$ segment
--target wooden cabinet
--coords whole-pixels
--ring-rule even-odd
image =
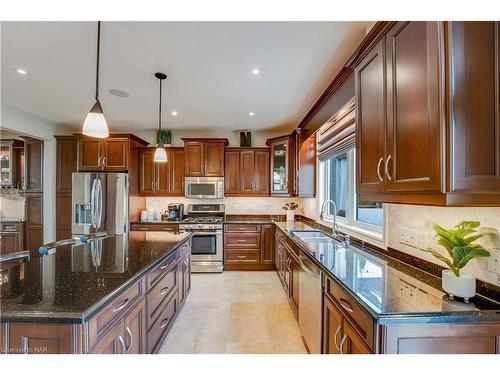
[[[295,137],[291,135],[285,136],[268,139],[265,144],[270,147],[270,190],[271,196],[281,196],[285,197],[295,195],[297,190],[296,169],[296,144]]]
[[[122,322],[120,321],[113,326],[99,342],[93,349],[90,353],[93,354],[126,354],[126,349],[123,334]]]
[[[272,236],[274,231],[274,224],[224,224],[224,270],[271,270],[275,268],[273,259],[274,253],[273,247],[274,243]]]
[[[224,177],[224,148],[228,143],[228,139],[216,138],[182,138],[184,142],[185,165],[184,169],[186,177]]]
[[[225,196],[269,196],[269,148],[226,148],[225,153]]]
[[[7,340],[8,345],[6,346],[11,354],[69,354],[74,352],[72,337],[72,329],[71,325],[55,324],[21,324],[14,323],[9,324]]]
[[[12,223],[2,222],[0,225],[0,256],[4,255],[18,252],[25,251],[24,238],[24,223]]]
[[[21,188],[24,176],[23,166],[24,160],[24,144],[21,140],[13,139],[9,140],[5,139],[0,141],[0,187],[14,187]]]
[[[316,197],[317,152],[317,144],[316,133],[298,143],[300,144],[298,159],[298,196],[302,198],[309,198]],[[299,140],[302,135],[302,133],[299,133]]]
[[[301,267],[299,258],[292,249],[288,249],[287,258],[288,287],[289,291],[288,296],[290,305],[295,316],[298,320],[299,308],[299,275]]]
[[[191,254],[191,248],[190,248],[182,254],[179,260],[178,265],[179,270],[178,271],[178,275],[179,279],[178,283],[179,287],[178,291],[179,297],[178,299],[181,306],[185,301],[190,291],[191,287],[191,264],[190,260]]]
[[[168,196],[184,196],[184,148],[167,148],[167,162],[158,163],[154,161],[155,148],[144,148],[139,150],[139,155],[140,164],[139,168],[140,172],[139,177],[139,193],[145,195]]]
[[[450,59],[450,84],[449,103],[452,113],[449,132],[450,151],[449,158],[451,163],[450,167],[449,200],[450,204],[500,205],[500,123],[499,119],[500,93],[500,22],[463,22],[448,23]]]
[[[43,193],[43,166],[44,142],[41,140],[25,137],[24,148],[24,153],[25,165],[24,169],[26,192],[31,193]]]
[[[125,344],[125,349],[127,354],[139,354],[146,353],[146,312],[144,299],[138,305],[125,315],[123,322],[124,326],[123,337]]]
[[[340,354],[340,346],[339,346],[342,335],[343,317],[339,310],[335,307],[334,303],[328,298],[324,296],[323,305],[323,354]]]

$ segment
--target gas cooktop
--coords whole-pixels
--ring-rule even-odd
[[[223,219],[222,217],[202,216],[190,216],[192,217],[187,217],[181,222],[184,224],[217,224],[222,223]]]

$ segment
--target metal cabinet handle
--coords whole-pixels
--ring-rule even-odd
[[[170,263],[169,262],[159,267],[160,270],[163,270],[169,267],[170,265]]]
[[[350,303],[344,299],[342,298],[340,298],[339,301],[341,306],[346,310],[351,313],[353,313],[353,309]]]
[[[129,303],[130,302],[128,298],[126,298],[119,306],[113,309],[113,313],[115,313],[124,309]]]
[[[160,295],[164,295],[169,291],[170,287],[165,287],[160,290]]]
[[[151,189],[154,190],[155,190],[155,183],[153,180],[151,183]]]
[[[391,160],[392,156],[393,155],[389,155],[386,161],[385,166],[385,174],[390,181],[392,181],[392,178],[390,174],[388,169],[389,161]]]
[[[337,341],[337,337],[341,330],[341,325],[339,325],[334,335],[334,343],[336,348],[340,351],[340,349],[339,345]]]
[[[119,354],[125,354],[126,352],[126,346],[122,336],[121,335],[117,337],[118,340],[122,348],[122,353]]]
[[[127,325],[125,332],[126,330],[126,332],[130,339],[130,343],[128,347],[126,347],[127,352],[132,346],[133,344],[133,335],[129,327]]]
[[[380,171],[380,167],[383,161],[383,157],[382,156],[379,160],[378,164],[377,165],[377,173],[378,177],[381,182],[383,181],[383,178]]]
[[[100,167],[101,165],[101,158],[99,155],[97,162],[97,166]]]
[[[246,242],[246,240],[244,239],[238,239],[238,242]]]
[[[169,323],[169,319],[164,319],[161,323],[159,328],[161,329],[165,328],[168,324]]]
[[[345,334],[342,338],[340,343],[340,347],[339,349],[341,354],[348,354],[344,352],[343,347],[345,342],[347,338],[347,334]]]
[[[247,258],[247,256],[237,256],[238,259],[243,259]]]
[[[105,167],[106,165],[106,157],[103,157],[102,160],[102,166]]]

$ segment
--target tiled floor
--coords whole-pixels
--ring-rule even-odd
[[[192,289],[188,299],[164,343],[160,353],[180,353],[261,354],[270,353],[303,354],[307,353],[301,337],[300,330],[289,306],[283,289],[275,272],[225,272],[221,274],[192,274]]]

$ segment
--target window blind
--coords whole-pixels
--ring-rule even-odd
[[[355,131],[355,100],[353,97],[346,105],[328,120],[319,130],[317,134],[318,140],[318,159],[323,161],[339,155],[347,151],[355,146],[355,140],[356,136]]]

